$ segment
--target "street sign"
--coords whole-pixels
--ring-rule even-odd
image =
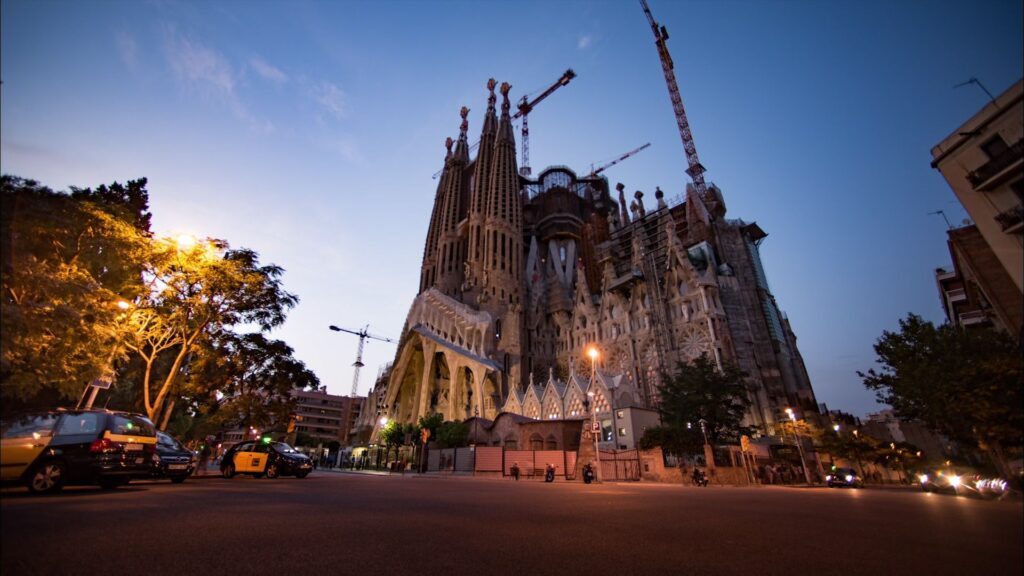
[[[95,388],[102,389],[109,389],[112,383],[112,378],[108,375],[104,375],[95,379],[91,382],[91,386]]]
[[[595,420],[596,421],[592,421],[592,425],[591,427],[593,432],[599,432],[600,430],[600,424],[599,422]]]

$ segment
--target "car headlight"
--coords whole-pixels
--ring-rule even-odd
[[[930,477],[926,474],[920,474],[918,477],[920,482],[923,484],[923,483],[927,483]]]
[[[853,482],[854,477],[851,475],[846,475],[844,479],[848,482]]]
[[[954,487],[958,487],[961,483],[961,477],[959,476],[954,475],[949,477],[949,483]]]
[[[826,477],[826,481],[831,481],[833,479],[833,475],[827,475]]]

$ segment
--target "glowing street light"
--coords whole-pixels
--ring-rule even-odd
[[[805,478],[807,485],[811,484],[810,476],[805,460],[801,441],[795,425],[796,423],[796,418],[792,408],[786,408],[785,411],[794,425],[794,435],[797,445]]]

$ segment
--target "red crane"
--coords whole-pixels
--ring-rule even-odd
[[[620,156],[614,160],[594,169],[587,175],[583,178],[588,178],[596,176],[605,170],[636,154],[650,146],[650,142],[645,144]]]
[[[512,121],[522,117],[522,163],[520,167],[520,175],[527,177],[531,176],[531,170],[529,166],[529,144],[528,115],[536,105],[550,95],[559,88],[568,84],[576,75],[572,69],[567,69],[560,78],[543,92],[531,101],[528,101],[526,95],[524,95],[518,105],[518,111],[512,117]]]
[[[700,197],[705,198],[706,188],[703,175],[705,169],[699,160],[674,73],[674,64],[667,48],[666,41],[669,37],[666,27],[657,25],[645,0],[639,0],[656,40],[656,45],[661,62],[673,108],[686,155],[688,166],[687,173],[691,178]]]
[[[364,346],[366,339],[370,338],[390,343],[395,341],[389,338],[377,336],[367,333],[368,325],[359,331],[353,331],[332,325],[328,328],[333,331],[344,332],[359,336],[359,342],[357,350],[357,357],[354,365],[354,375],[351,394],[352,397],[357,396],[357,391],[359,379],[360,368],[364,366],[361,359]]]

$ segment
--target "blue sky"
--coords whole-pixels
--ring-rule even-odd
[[[650,29],[634,0],[519,2],[270,2],[65,2],[5,0],[2,5],[2,108],[0,112],[0,166],[3,172],[36,179],[57,190],[148,177],[156,231],[221,237],[285,268],[284,284],[302,300],[275,337],[284,339],[334,393],[349,393],[357,338],[327,330],[329,323],[397,338],[416,291],[422,249],[446,138],[457,133],[459,106],[470,106],[470,134],[478,134],[489,76],[512,84],[512,98],[543,90],[571,66],[579,76],[536,108],[530,118],[530,158],[535,171],[559,163],[581,172],[649,141],[652,147],[606,172],[609,181],[651,194],[657,185],[672,197],[684,191],[686,163]],[[927,213],[941,208],[956,223],[966,216],[930,160],[929,150],[988,101],[977,86],[952,87],[974,76],[996,95],[1022,76],[1021,2],[1013,0],[924,2],[700,1],[649,0],[655,18],[668,29],[680,89],[707,178],[722,188],[731,217],[757,222],[770,234],[761,247],[771,289],[794,327],[820,403],[860,415],[880,408],[854,373],[873,366],[873,341],[910,311],[935,321],[943,320],[932,270],[949,262],[942,219]],[[379,366],[394,357],[392,345],[369,341],[359,391],[366,393]]]

